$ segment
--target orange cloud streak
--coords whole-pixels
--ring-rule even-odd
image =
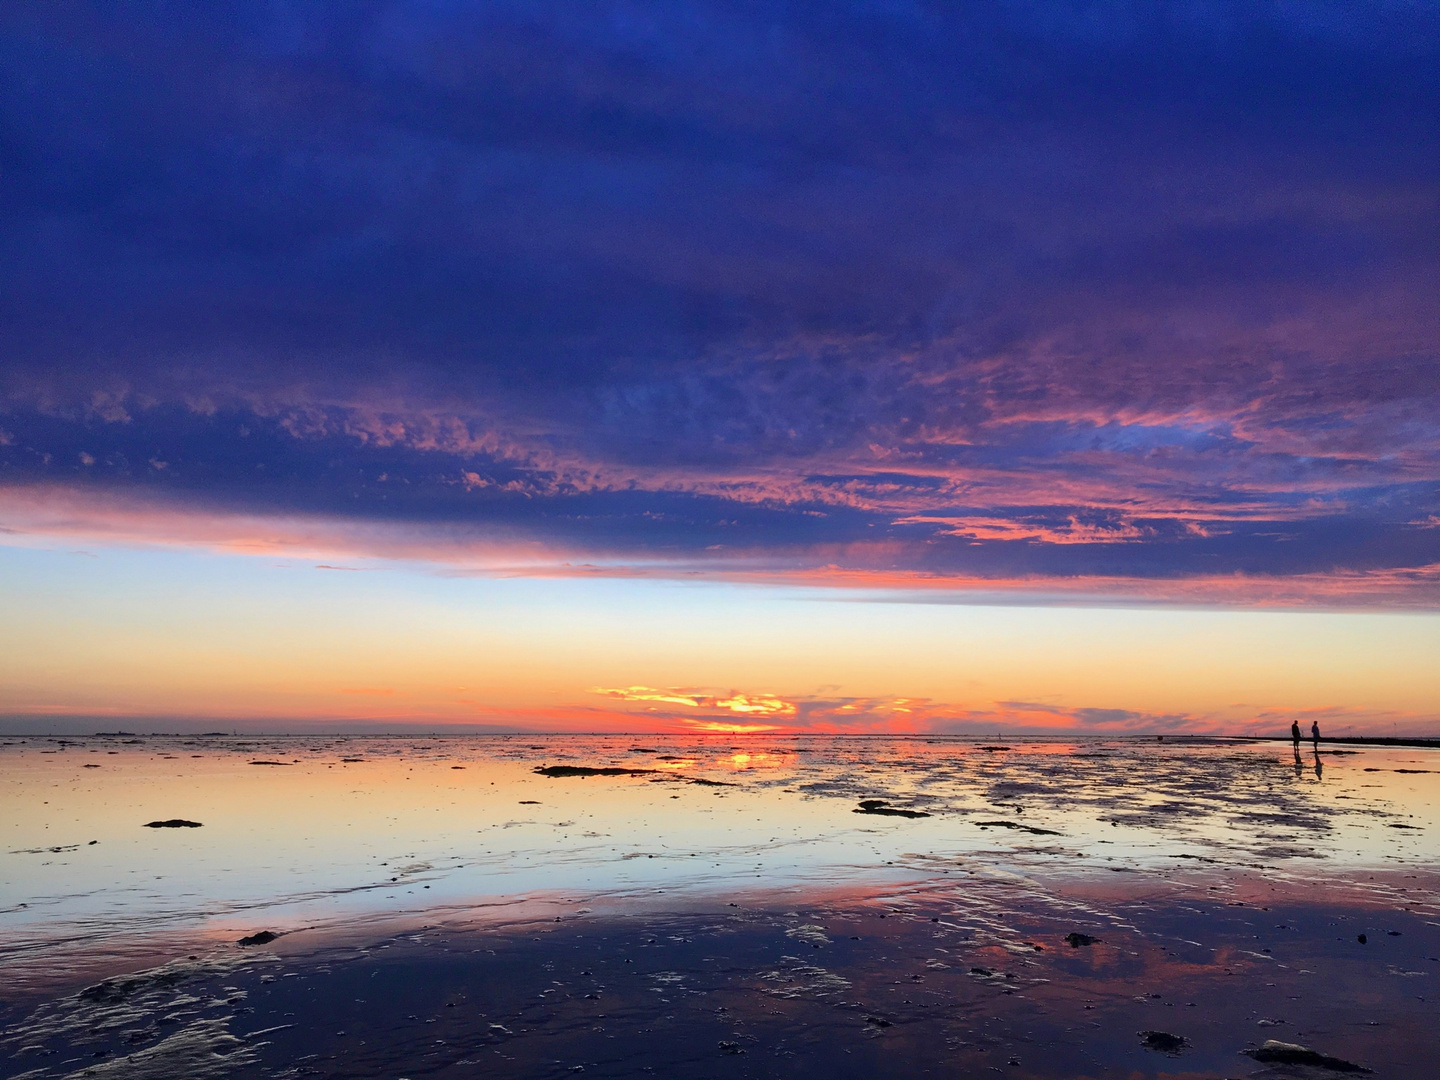
[[[750,695],[732,692],[727,696],[678,689],[662,690],[640,686],[634,686],[622,689],[594,688],[590,692],[628,702],[651,702],[680,705],[700,709],[719,709],[741,714],[769,717],[794,717],[797,711],[795,704],[767,694]]]
[[[1440,610],[1440,562],[1416,567],[1276,575],[1240,573],[1161,578],[1113,575],[986,576],[895,567],[910,547],[896,540],[768,549],[737,548],[669,559],[570,550],[520,534],[488,529],[483,539],[464,529],[289,514],[266,515],[199,510],[131,496],[54,487],[0,487],[0,543],[85,542],[138,546],[193,547],[220,553],[323,561],[372,559],[421,563],[440,573],[499,577],[685,579],[931,594],[948,593],[989,602],[1107,603]],[[1063,544],[1128,539],[1129,526],[1108,529],[1075,523],[1064,529],[1031,528],[998,519],[909,516],[899,520],[947,524],[954,534]],[[1199,536],[1207,529],[1197,521],[1189,527]]]

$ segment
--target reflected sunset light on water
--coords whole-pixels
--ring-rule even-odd
[[[1020,0],[787,3],[681,0],[202,4],[52,0],[0,6],[0,991],[0,1080],[571,1080],[1009,1077],[1015,1080],[1294,1080],[1303,1073],[1433,1080],[1440,934],[1440,6],[1432,0]]]

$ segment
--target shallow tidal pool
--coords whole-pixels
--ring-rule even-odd
[[[795,1076],[821,1068],[828,1075],[1184,1076],[1339,1075],[1361,1067],[1389,1077],[1431,1076],[1440,1051],[1434,981],[1440,977],[1440,751],[1327,745],[1295,756],[1288,744],[1151,738],[993,743],[938,737],[541,736],[393,738],[118,736],[0,741],[0,1077],[422,1077],[593,1075]]]

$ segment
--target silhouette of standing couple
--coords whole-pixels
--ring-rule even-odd
[[[1291,735],[1297,771],[1300,764],[1300,747],[1302,736],[1298,721],[1292,721]],[[1319,751],[1320,733],[1317,721],[1312,721],[1311,730],[1311,735],[1313,750],[1316,758],[1317,776],[1319,772]]]

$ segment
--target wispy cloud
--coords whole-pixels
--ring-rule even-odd
[[[301,3],[235,18],[200,5],[162,18],[111,4],[33,6],[0,14],[0,106],[9,120],[0,255],[17,285],[0,298],[6,363],[0,371],[0,529],[273,549],[427,559],[443,567],[726,576],[842,584],[909,579],[923,587],[1288,602],[1433,605],[1440,517],[1440,232],[1436,171],[1440,16],[1425,6],[1355,2],[1319,21],[1297,7],[1171,3],[1138,20],[1128,5],[841,6],[757,12],[712,0],[634,4],[441,6],[401,2],[359,12],[335,35],[328,5]]]
[[[591,692],[625,702],[654,703],[658,705],[677,705],[704,710],[719,711],[761,718],[787,718],[796,716],[796,706],[792,703],[768,694],[720,693],[707,693],[677,688],[665,690],[641,686],[634,686],[622,689],[594,688]]]
[[[629,546],[580,533],[548,538],[521,527],[451,521],[422,523],[288,512],[259,513],[199,508],[187,501],[63,487],[0,488],[0,541],[12,545],[84,542],[148,546],[194,546],[222,553],[302,560],[322,570],[373,570],[395,562],[426,567],[437,574],[535,578],[694,579],[846,590],[862,600],[879,598],[929,603],[1157,604],[1433,610],[1440,606],[1440,561],[1397,567],[1307,569],[1263,563],[1253,571],[1216,569],[1201,556],[1182,569],[1140,554],[1118,559],[1069,537],[1058,544],[1027,537],[1023,548],[971,559],[967,550],[944,549],[937,540],[900,537],[842,543],[747,543],[695,549],[682,544]],[[1068,565],[1048,557],[1046,547],[1082,551],[1088,558]],[[1304,534],[1282,533],[1279,542],[1304,544]],[[361,567],[315,560],[367,560]],[[1334,552],[1333,546],[1322,549],[1315,562]]]

